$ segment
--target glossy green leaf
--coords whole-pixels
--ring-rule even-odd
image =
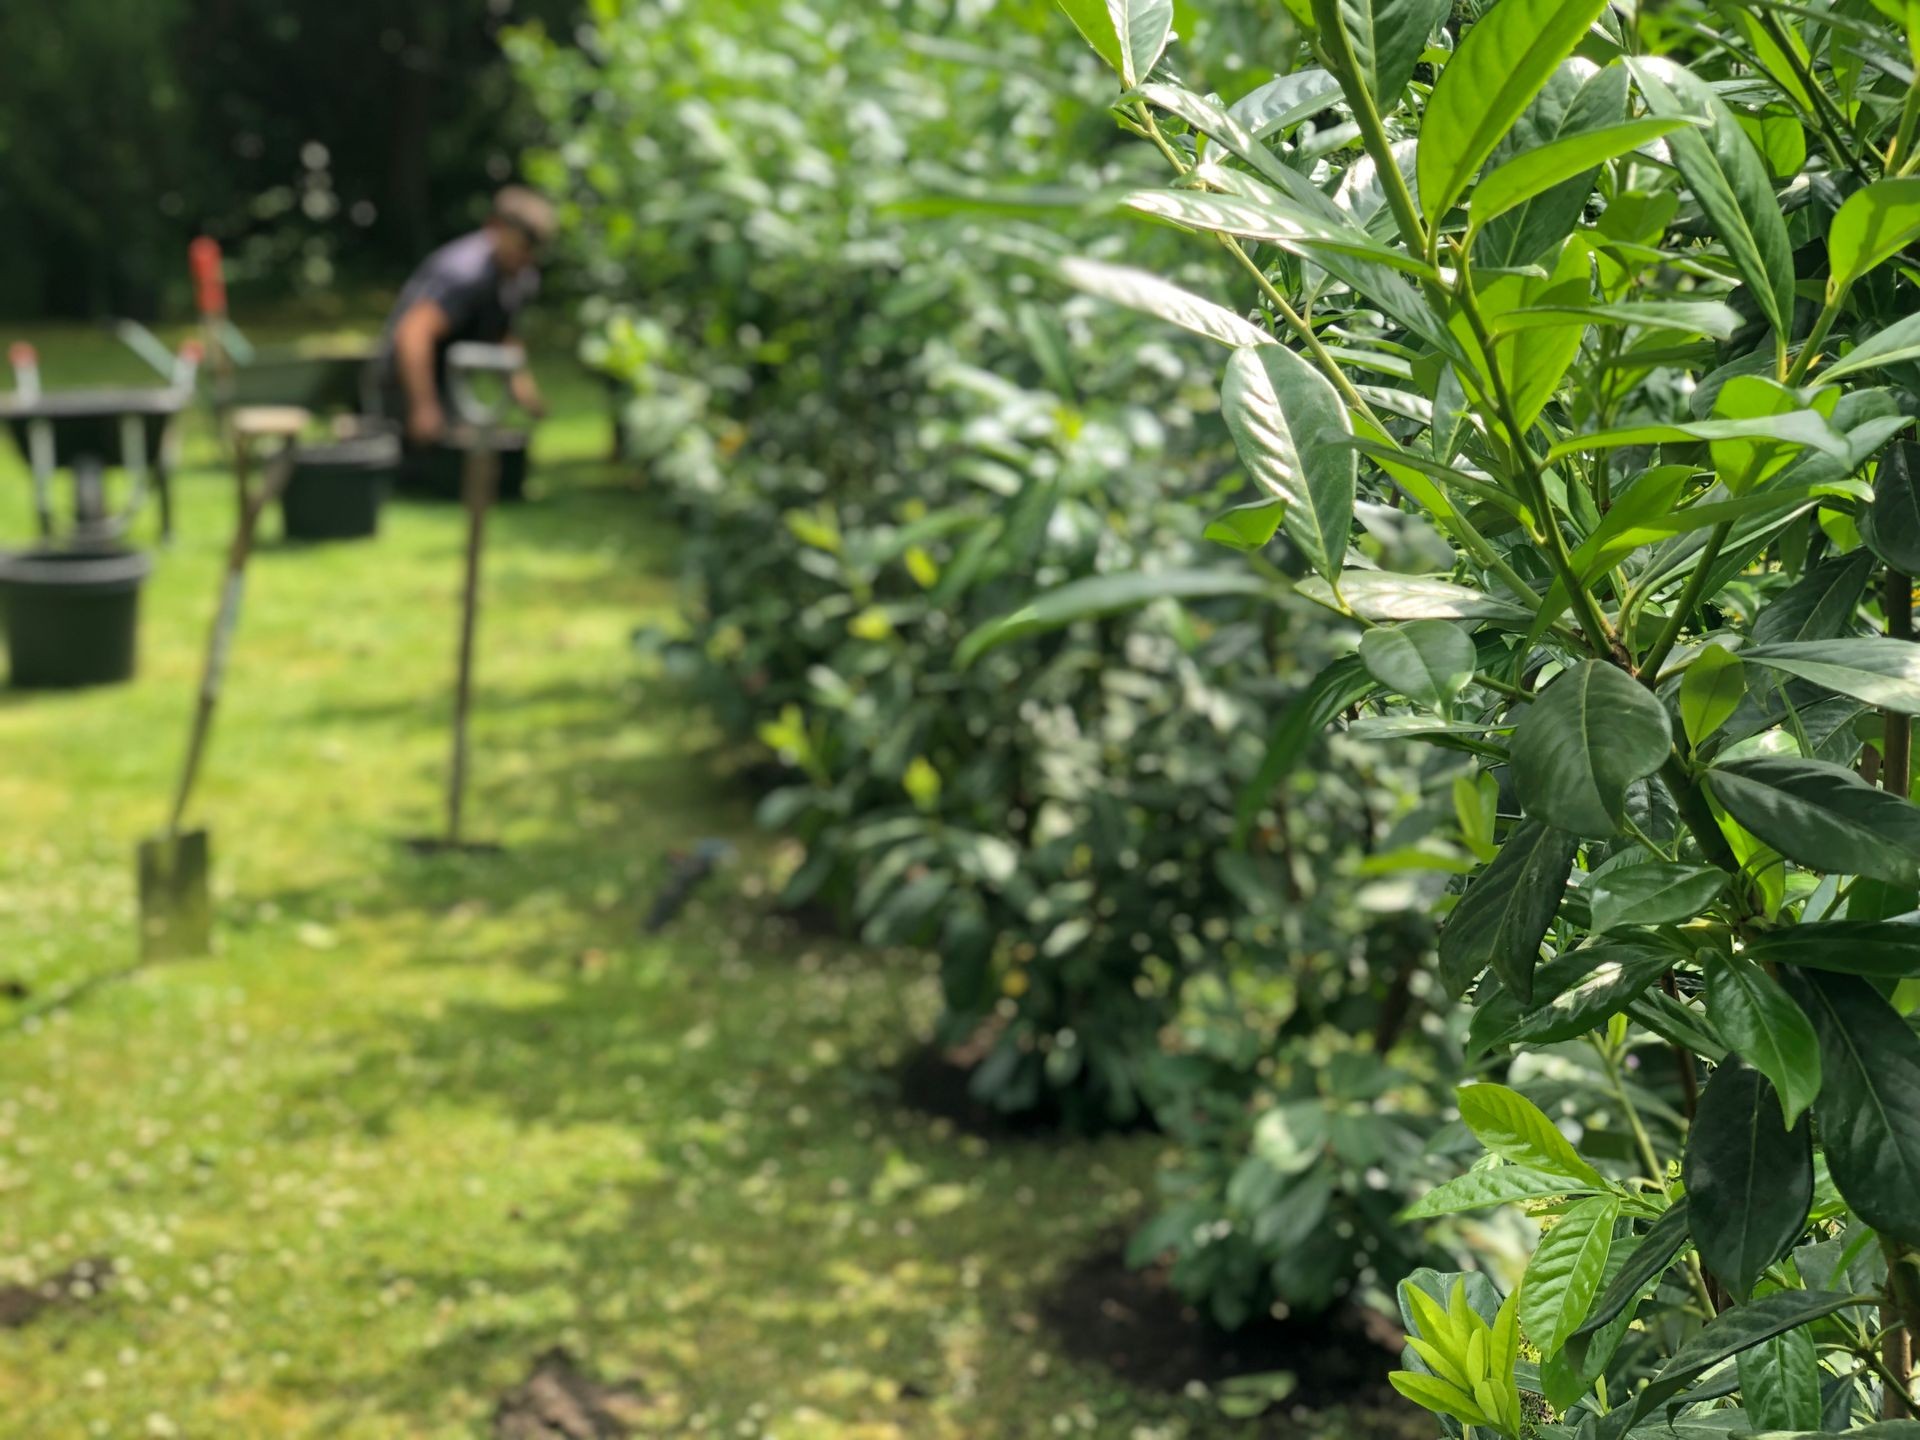
[[[1576,356],[1591,316],[1583,308],[1591,296],[1591,262],[1586,244],[1578,236],[1563,243],[1546,276],[1502,275],[1481,281],[1477,303],[1484,321],[1496,335],[1491,351],[1507,386],[1515,417],[1521,426],[1530,426],[1553,396]],[[1473,324],[1461,314],[1453,320],[1453,331],[1483,387],[1491,389],[1491,373]],[[1525,314],[1541,322],[1501,331],[1501,321],[1514,314]]]
[[[1617,1197],[1597,1196],[1574,1205],[1545,1232],[1528,1265],[1521,1285],[1518,1311],[1521,1328],[1545,1358],[1553,1358],[1586,1317],[1601,1287],[1620,1206]]]
[[[1861,874],[1896,882],[1912,880],[1920,871],[1920,808],[1901,798],[1866,784],[1856,773],[1842,766],[1790,756],[1764,756],[1712,767],[1705,776],[1712,794],[1745,829],[1789,859],[1822,873]]]
[[[1208,523],[1203,532],[1203,538],[1244,553],[1257,553],[1270,543],[1281,525],[1285,511],[1285,503],[1278,499],[1270,499],[1234,506],[1218,515]]]
[[[1237,350],[1229,360],[1221,394],[1222,411],[1244,464],[1256,482],[1286,505],[1285,530],[1317,570],[1330,580],[1337,579],[1346,555],[1352,523],[1358,454],[1345,442],[1352,433],[1346,410],[1329,381],[1304,359],[1282,346]]]
[[[1683,729],[1691,745],[1696,749],[1721,728],[1738,707],[1746,692],[1745,672],[1737,654],[1721,646],[1708,646],[1689,664],[1682,677],[1679,700]]]
[[[1430,223],[1436,223],[1464,192],[1477,171],[1605,7],[1604,0],[1501,0],[1468,28],[1435,85],[1423,117],[1416,166],[1419,197]]]
[[[1057,0],[1061,7],[1091,46],[1120,77],[1123,84],[1130,89],[1142,83],[1152,71],[1171,37],[1174,14],[1173,0]]]
[[[1571,1143],[1535,1104],[1510,1088],[1492,1083],[1482,1083],[1463,1087],[1456,1092],[1461,1120],[1487,1150],[1517,1165],[1560,1174],[1579,1185],[1598,1188],[1604,1183],[1598,1172],[1576,1152]]]
[[[1586,945],[1564,952],[1536,970],[1532,1006],[1524,1009],[1504,987],[1482,1001],[1469,1028],[1470,1047],[1484,1049],[1515,1043],[1550,1044],[1577,1037],[1604,1024],[1675,964],[1676,955],[1664,946],[1639,940],[1622,940]]]
[[[1874,478],[1874,501],[1862,527],[1863,535],[1875,554],[1893,568],[1910,576],[1920,570],[1920,483],[1916,482],[1915,470],[1920,468],[1920,447],[1910,442],[1898,442],[1884,453]]]
[[[1820,1431],[1822,1425],[1821,1378],[1817,1350],[1810,1331],[1804,1328],[1789,1331],[1743,1353],[1737,1358],[1742,1404],[1751,1423],[1764,1432]]]
[[[1866,185],[1849,196],[1836,212],[1829,231],[1828,248],[1830,265],[1829,294],[1837,294],[1920,237],[1920,178],[1884,178]]]
[[[1317,213],[1303,205],[1271,194],[1259,198],[1185,190],[1144,190],[1127,195],[1124,204],[1139,212],[1193,229],[1261,241],[1319,261],[1339,254],[1425,279],[1436,278],[1436,272],[1420,258],[1390,248],[1342,220]]]
[[[1340,33],[1352,49],[1357,76],[1383,113],[1394,108],[1431,36],[1449,13],[1451,0],[1312,0],[1312,15],[1322,31]]]
[[[1530,1003],[1540,947],[1556,913],[1580,844],[1576,837],[1534,820],[1516,827],[1494,861],[1469,886],[1443,927],[1439,940],[1440,975],[1450,994],[1460,996],[1489,965],[1522,1004]]]
[[[1625,1313],[1669,1270],[1691,1241],[1688,1205],[1684,1197],[1660,1216],[1634,1245],[1625,1263],[1609,1283],[1573,1335],[1584,1336],[1595,1333]]]
[[[1809,568],[1800,579],[1764,607],[1754,622],[1753,637],[1758,647],[1809,640],[1838,638],[1858,632],[1856,613],[1873,568],[1872,557],[1861,550],[1831,558]]]
[[[1144,270],[1073,256],[1060,263],[1060,273],[1067,282],[1085,293],[1159,318],[1201,336],[1235,348],[1257,347],[1276,343],[1267,332],[1224,307],[1195,295]]]
[[[1632,1403],[1613,1411],[1600,1425],[1599,1434],[1607,1440],[1627,1434],[1640,1421],[1719,1364],[1770,1339],[1843,1309],[1873,1302],[1871,1297],[1839,1292],[1788,1290],[1776,1292],[1720,1314],[1689,1340],[1665,1364],[1653,1380],[1636,1395]]]
[[[1666,711],[1655,697],[1623,671],[1605,662],[1589,661],[1555,679],[1526,710],[1514,734],[1511,752],[1515,785],[1527,814],[1555,827],[1590,839],[1617,835],[1622,828],[1628,787],[1658,770],[1670,754],[1673,739]]]
[[[1730,956],[1709,950],[1705,957],[1708,1009],[1719,1032],[1747,1063],[1770,1081],[1781,1102],[1783,1126],[1795,1125],[1818,1095],[1822,1080],[1821,1057],[1812,1023],[1774,979],[1748,954]]]
[[[1782,971],[1782,984],[1813,1022],[1822,1052],[1824,1083],[1814,1108],[1830,1173],[1840,1192],[1856,1213],[1876,1230],[1910,1245],[1920,1244],[1920,1104],[1920,1038],[1868,982],[1854,977],[1788,969]]]
[[[1817,378],[1825,384],[1859,372],[1920,358],[1920,314],[1905,317],[1882,329],[1857,346],[1846,355],[1819,372]]]
[[[1435,1187],[1401,1213],[1400,1219],[1409,1221],[1490,1208],[1503,1204],[1562,1196],[1584,1188],[1563,1174],[1510,1164],[1475,1169]]]
[[[1567,138],[1619,124],[1625,117],[1629,78],[1623,66],[1600,68],[1577,56],[1560,65],[1492,154],[1481,190],[1509,163]],[[1475,265],[1498,267],[1530,264],[1559,246],[1579,222],[1592,188],[1592,171],[1586,171],[1549,188],[1488,221],[1480,192],[1472,198],[1470,216],[1479,229],[1471,252]]]
[[[1638,424],[1571,437],[1554,443],[1547,452],[1549,463],[1584,452],[1677,442],[1756,438],[1806,447],[1840,458],[1849,457],[1846,441],[1819,412],[1806,408],[1789,414],[1749,419],[1712,419],[1699,421]]]
[[[1342,94],[1338,82],[1323,69],[1309,68],[1277,77],[1259,86],[1228,107],[1229,115],[1257,139],[1264,139],[1338,103]]]
[[[1734,496],[1741,496],[1781,471],[1795,456],[1798,446],[1763,432],[1713,440],[1709,446],[1714,467],[1722,484]],[[1720,389],[1713,411],[1716,418],[1733,421],[1768,421],[1797,412],[1803,405],[1798,392],[1760,375],[1738,375],[1727,381]],[[1824,391],[1818,398],[1828,404],[1838,397]]]
[[[1521,153],[1494,170],[1475,188],[1470,201],[1470,218],[1476,228],[1563,183],[1591,172],[1601,163],[1617,158],[1694,121],[1680,116],[1640,119],[1567,135],[1533,150]]]
[[[1470,682],[1477,666],[1477,653],[1470,637],[1459,626],[1443,621],[1428,620],[1381,627],[1364,633],[1359,644],[1359,655],[1369,672],[1389,691],[1427,709],[1441,712]]]
[[[1340,576],[1340,595],[1355,613],[1377,623],[1423,620],[1460,620],[1483,619],[1523,625],[1532,617],[1516,604],[1493,595],[1442,580],[1375,570],[1351,569]],[[1296,587],[1301,595],[1326,603],[1332,602],[1333,592],[1325,580],[1309,579]]]
[[[1718,1068],[1703,1094],[1688,1137],[1682,1172],[1690,1204],[1690,1228],[1703,1263],[1741,1300],[1750,1294],[1763,1272],[1798,1240],[1807,1225],[1814,1187],[1811,1127],[1804,1115],[1791,1130],[1786,1126],[1772,1085],[1756,1070],[1731,1061]]]
[[[1746,953],[1755,961],[1825,970],[1887,980],[1920,976],[1920,921],[1908,920],[1850,921],[1805,923],[1760,935],[1747,942]]]
[[[1489,324],[1490,332],[1498,336],[1524,329],[1558,324],[1570,319],[1596,325],[1609,324],[1647,329],[1667,329],[1726,339],[1739,330],[1744,322],[1736,309],[1717,301],[1638,301],[1615,303],[1595,303],[1573,306],[1534,305],[1508,312]]]
[[[1920,646],[1904,641],[1880,637],[1762,645],[1742,650],[1742,660],[1791,675],[1873,706],[1911,715],[1920,715]]]
[[[1706,127],[1674,131],[1665,139],[1674,162],[1776,334],[1788,335],[1794,300],[1795,271],[1787,228],[1761,156],[1707,81],[1670,59],[1636,56],[1626,61],[1651,112],[1657,116],[1705,119]]]
[[[1232,567],[1223,569],[1111,573],[1075,581],[1047,593],[1010,613],[981,625],[967,636],[956,651],[957,662],[964,667],[989,650],[1011,641],[1081,621],[1131,610],[1164,598],[1186,601],[1262,595],[1270,593],[1264,580]]]
[[[1269,181],[1286,184],[1291,174],[1278,158],[1234,114],[1211,99],[1175,84],[1155,82],[1141,85],[1138,92],[1142,99],[1178,118],[1251,166]]]
[[[1715,868],[1666,863],[1624,866],[1596,877],[1588,887],[1593,929],[1599,934],[1628,926],[1649,926],[1683,922],[1701,913],[1722,894],[1728,876]]]

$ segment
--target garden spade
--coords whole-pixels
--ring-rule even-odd
[[[464,805],[468,760],[468,733],[486,520],[498,492],[500,441],[497,410],[478,401],[470,385],[478,374],[508,378],[526,363],[517,347],[464,343],[449,347],[450,389],[462,422],[452,438],[463,450],[462,495],[468,526],[452,727],[452,741],[446,795],[446,824],[442,834],[410,837],[404,843],[416,853],[497,853],[502,847],[498,843],[471,840],[463,833]]]
[[[206,748],[241,608],[245,573],[260,515],[284,484],[291,468],[285,451],[268,466],[262,483],[241,509],[224,574],[220,598],[209,639],[185,757],[164,832],[139,843],[137,861],[142,960],[184,959],[209,953],[213,915],[209,882],[209,842],[206,828],[183,829],[183,821]],[[262,417],[259,427],[236,428],[236,461],[244,494],[251,442],[256,435],[275,434],[289,443],[306,418],[298,411]]]

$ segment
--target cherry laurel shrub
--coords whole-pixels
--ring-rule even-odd
[[[1920,811],[1912,802],[1911,717],[1920,710],[1911,577],[1920,566],[1920,367],[1920,13],[1902,0],[1637,5],[1596,0],[1286,0],[1295,36],[1233,100],[1183,85],[1169,0],[1060,0],[1119,83],[1112,114],[1165,164],[1165,182],[1126,193],[1124,207],[1232,261],[1244,289],[1202,296],[1144,269],[1100,292],[1227,346],[1219,402],[1257,496],[1311,572],[1293,583],[1254,559],[1271,591],[1315,602],[1347,649],[1277,725],[1261,783],[1278,783],[1317,727],[1425,740],[1450,758],[1451,840],[1424,863],[1457,862],[1433,979],[1458,1001],[1483,1078],[1457,1091],[1458,1116],[1485,1156],[1414,1203],[1404,1220],[1518,1207],[1540,1222],[1531,1257],[1507,1276],[1419,1271],[1399,1289],[1410,1342],[1396,1385],[1452,1435],[1914,1434],[1911,1336],[1920,1319]],[[1366,502],[1418,513],[1450,541],[1449,563],[1395,568],[1356,554],[1355,509]],[[1082,589],[1046,594],[1049,615],[1071,617]]]
[[[631,394],[633,452],[677,520],[687,582],[683,624],[661,654],[707,700],[727,731],[756,757],[776,761],[761,818],[804,847],[783,898],[826,912],[875,942],[939,955],[943,1014],[939,1035],[972,1053],[972,1091],[986,1106],[1054,1115],[1069,1126],[1153,1121],[1176,1138],[1181,1158],[1137,1253],[1174,1253],[1173,1279],[1221,1324],[1239,1324],[1277,1302],[1321,1306],[1370,1278],[1441,1258],[1393,1220],[1401,1205],[1446,1175],[1450,1156],[1427,1145],[1460,1067],[1460,1036],[1419,1025],[1434,934],[1429,912],[1448,877],[1377,873],[1384,859],[1452,825],[1452,802],[1422,772],[1453,757],[1299,735],[1307,761],[1290,777],[1258,778],[1279,709],[1332,654],[1322,654],[1316,606],[1275,607],[1232,549],[1206,537],[1239,461],[1220,417],[1187,402],[1213,388],[1210,342],[1075,292],[1051,273],[1057,261],[1087,286],[1137,282],[1075,246],[1119,249],[1119,237],[1053,234],[1053,215],[1020,200],[990,218],[927,215],[939,188],[975,197],[1014,182],[1063,187],[1152,181],[1159,161],[1115,133],[1100,109],[1107,86],[1075,65],[1085,49],[1045,0],[811,0],[777,7],[635,0],[592,5],[571,44],[524,30],[511,47],[553,145],[528,157],[529,172],[561,200],[576,269],[595,291],[591,357]],[[1363,547],[1380,564],[1444,561],[1444,544],[1395,510],[1365,505]],[[970,631],[1050,583],[1082,580],[1077,624],[1055,627],[1043,609],[998,628],[992,654],[960,652]],[[1285,18],[1251,4],[1216,21],[1223,47],[1259,50],[1287,33]],[[1211,526],[1230,546],[1263,548],[1279,515],[1269,505],[1238,511]],[[1182,603],[1132,605],[1143,566]],[[1301,1229],[1337,1227],[1347,1243],[1301,1249]],[[1190,267],[1225,277],[1224,259],[1202,254]]]

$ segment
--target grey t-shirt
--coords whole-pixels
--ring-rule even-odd
[[[500,343],[511,336],[516,316],[538,293],[541,278],[533,266],[507,275],[497,266],[490,234],[481,229],[439,247],[420,264],[401,291],[383,334],[380,353],[380,371],[383,395],[395,419],[403,413],[393,355],[393,334],[401,316],[421,301],[436,302],[449,318],[449,331],[435,352],[436,384],[444,399],[446,392],[446,350],[451,344],[463,342]]]

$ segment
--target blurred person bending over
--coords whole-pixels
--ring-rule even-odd
[[[512,185],[498,192],[484,227],[441,246],[422,262],[403,287],[383,335],[379,365],[383,399],[411,445],[430,445],[445,439],[449,421],[447,354],[452,344],[475,342],[520,346],[514,331],[518,315],[539,291],[538,259],[554,232],[554,213],[548,202],[529,189]],[[544,403],[531,371],[523,366],[511,379],[513,401],[536,418],[544,413]]]

